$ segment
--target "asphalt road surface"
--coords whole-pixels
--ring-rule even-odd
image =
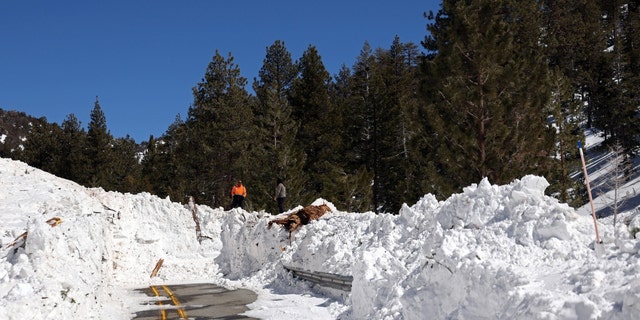
[[[249,309],[245,306],[257,300],[257,296],[254,292],[244,289],[231,290],[212,284],[188,284],[184,285],[159,285],[137,290],[149,296],[148,305],[139,309],[145,309],[135,313],[134,320],[183,319],[202,320],[209,319],[256,319],[240,315]]]

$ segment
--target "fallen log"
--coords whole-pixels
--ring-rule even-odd
[[[291,240],[291,236],[292,232],[296,231],[300,226],[308,224],[311,221],[318,219],[326,213],[332,210],[325,204],[321,204],[323,205],[317,206],[311,205],[304,208],[295,212],[288,214],[287,216],[269,221],[268,225],[268,229],[270,229],[274,223],[284,226],[285,229],[289,231],[289,240]]]

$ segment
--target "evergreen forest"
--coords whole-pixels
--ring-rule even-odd
[[[243,76],[232,54],[214,53],[201,78],[193,87],[193,101],[183,117],[179,113],[164,134],[138,143],[129,137],[112,137],[98,97],[90,113],[90,121],[85,128],[72,113],[60,124],[33,120],[18,147],[0,149],[0,156],[14,158],[85,186],[130,193],[147,192],[184,203],[192,195],[199,204],[229,208],[231,186],[240,178],[249,191],[244,209],[277,213],[277,207],[273,197],[277,178],[282,178],[287,188],[287,207],[304,206],[321,197],[347,212],[398,212],[403,203],[412,204],[429,192],[441,200],[486,177],[493,184],[505,184],[529,174],[545,176],[551,185],[546,191],[561,201],[577,207],[585,202],[584,181],[572,174],[581,170],[577,143],[584,140],[584,129],[598,130],[610,144],[620,145],[627,160],[635,156],[639,146],[640,64],[640,1],[604,0],[519,1],[515,0],[443,0],[440,11],[425,13],[425,38],[418,44],[390,38],[388,48],[373,48],[365,41],[352,66],[343,65],[334,75],[325,69],[320,52],[311,43],[300,57],[292,57],[283,41],[277,40],[266,48],[261,69],[252,82]]]

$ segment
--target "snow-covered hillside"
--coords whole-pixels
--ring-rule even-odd
[[[427,194],[415,204],[403,207],[398,215],[340,212],[328,202],[333,211],[294,232],[291,242],[287,239],[288,233],[280,227],[266,228],[272,216],[265,213],[197,206],[202,238],[198,241],[194,219],[186,206],[144,193],[133,195],[86,188],[12,160],[0,159],[0,319],[130,319],[142,299],[132,289],[163,283],[215,282],[228,287],[245,287],[258,292],[259,298],[246,314],[253,317],[272,319],[424,319],[425,315],[431,319],[635,319],[640,312],[639,246],[632,234],[640,224],[633,213],[626,213],[615,230],[609,218],[597,221],[603,242],[596,251],[594,225],[588,210],[575,210],[543,194],[548,182],[542,177],[526,176],[507,185],[497,186],[485,180],[442,202]],[[293,278],[283,266],[354,276],[351,293],[324,288]],[[158,276],[150,279],[150,274],[158,259],[165,259]],[[46,222],[55,217],[62,219],[58,225],[52,227]],[[327,203],[320,198],[315,204]]]

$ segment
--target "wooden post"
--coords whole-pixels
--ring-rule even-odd
[[[598,230],[597,220],[594,207],[592,195],[589,182],[588,175],[581,142],[578,142],[578,146],[581,158],[584,176],[585,176],[585,183],[587,187],[588,195],[589,198],[592,215],[594,222],[595,231],[596,235],[596,245],[601,243]]]
[[[29,232],[25,231],[13,241],[6,246],[6,249],[15,245],[21,240],[22,240],[26,241],[28,233]],[[51,227],[54,227],[58,225],[63,222],[59,217],[55,217],[51,218],[46,221]],[[21,244],[24,245],[24,244],[25,243]]]
[[[156,265],[151,274],[150,278],[152,278],[156,276],[163,263],[164,260],[160,258],[156,264]]]
[[[196,225],[196,234],[197,240],[201,243],[202,241],[201,228],[198,217],[197,212],[198,211],[197,206],[195,203],[193,196],[190,196],[189,199],[189,204],[188,204],[192,214],[192,217]]]

